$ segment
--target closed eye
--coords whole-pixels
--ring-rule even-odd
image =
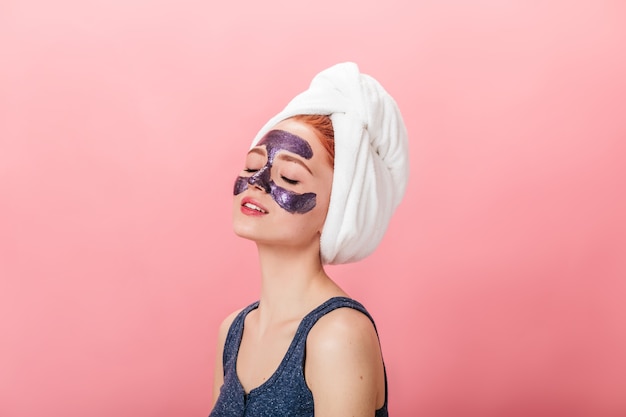
[[[282,179],[286,182],[290,184],[295,185],[299,183],[299,181],[290,179],[284,176],[281,176]]]
[[[249,173],[253,173],[258,171],[258,169],[255,169],[248,168],[244,169],[244,171]]]

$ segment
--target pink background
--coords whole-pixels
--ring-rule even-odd
[[[340,61],[353,60],[390,90],[402,109],[410,135],[412,171],[406,197],[377,253],[361,263],[328,269],[331,275],[376,316],[389,375],[392,416],[626,416],[626,52],[626,6],[621,1],[410,1],[222,2],[133,0],[61,1],[3,0],[0,11],[0,417],[45,416],[207,416],[209,409],[217,325],[227,313],[256,299],[259,285],[255,246],[232,235],[230,220],[232,185],[250,141],[258,129],[321,70]]]

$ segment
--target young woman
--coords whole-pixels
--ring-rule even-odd
[[[406,134],[399,111],[391,98],[373,78],[360,74],[355,64],[345,63],[334,66],[317,75],[308,90],[298,96],[260,131],[246,157],[244,168],[235,181],[233,215],[234,233],[256,242],[260,261],[262,285],[259,301],[228,316],[220,327],[214,379],[214,406],[210,417],[251,416],[301,416],[334,417],[387,416],[387,380],[374,321],[362,305],[350,298],[324,271],[323,264],[351,262],[367,256],[380,241],[392,213],[402,197],[408,173]]]

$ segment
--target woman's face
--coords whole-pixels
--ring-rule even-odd
[[[326,151],[320,142],[316,130],[302,122],[288,119],[278,124],[260,140],[258,145],[247,153],[244,169],[235,181],[233,215],[234,230],[237,235],[262,243],[269,243],[293,247],[318,242],[328,208],[332,183],[333,170]]]

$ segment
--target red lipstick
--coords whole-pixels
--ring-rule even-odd
[[[260,216],[264,215],[268,213],[267,209],[257,201],[249,197],[243,197],[241,205],[241,213],[252,216]]]

